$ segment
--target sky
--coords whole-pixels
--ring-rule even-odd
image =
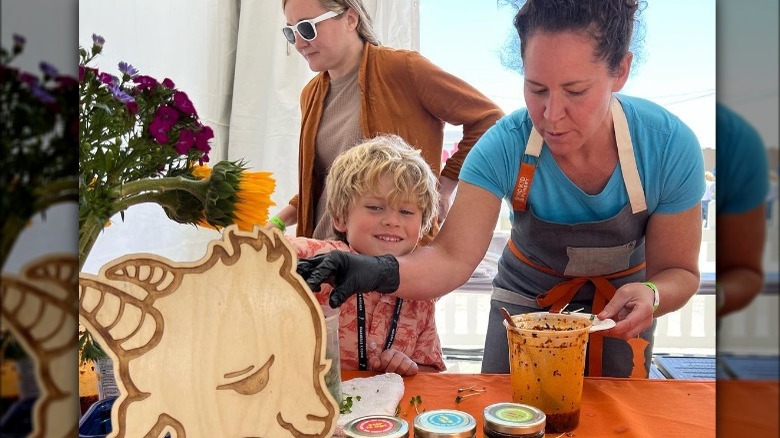
[[[645,26],[643,47],[639,54],[640,62],[634,64],[632,74],[622,93],[643,97],[657,102],[676,114],[694,130],[703,148],[714,148],[714,113],[716,78],[715,69],[716,56],[715,0],[652,0],[641,14]],[[434,63],[467,81],[492,99],[507,113],[525,106],[522,94],[522,78],[519,73],[508,70],[501,65],[499,54],[508,37],[515,32],[511,22],[515,12],[511,7],[497,5],[496,0],[420,0],[420,51]]]

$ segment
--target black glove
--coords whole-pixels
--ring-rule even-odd
[[[356,293],[375,291],[385,294],[395,292],[399,286],[400,278],[398,261],[393,255],[368,256],[339,251],[334,251],[307,259],[298,260],[297,271],[304,279],[312,290],[316,292],[320,291],[322,283],[332,278],[334,287],[329,298],[329,305],[333,308],[340,307],[347,298]]]

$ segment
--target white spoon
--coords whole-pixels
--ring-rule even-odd
[[[615,327],[616,323],[614,320],[610,319],[601,320],[597,318],[595,314],[575,313],[569,313],[569,315],[581,317],[589,319],[592,323],[589,332],[593,332],[607,330]]]

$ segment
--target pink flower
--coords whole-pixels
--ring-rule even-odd
[[[173,95],[173,105],[180,111],[185,114],[190,115],[195,115],[197,118],[196,112],[194,106],[191,101],[188,97],[187,94],[181,91],[175,91]]]
[[[152,88],[157,86],[159,84],[155,78],[145,75],[139,75],[134,77],[132,81],[138,84],[137,88],[143,90]]]
[[[60,75],[55,78],[55,80],[60,88],[68,89],[69,88],[77,86],[77,82],[75,78],[68,76]]]
[[[126,103],[126,106],[128,110],[131,115],[135,115],[137,114],[139,109],[138,104],[135,100],[133,100]]]
[[[39,79],[35,76],[27,72],[22,72],[19,76],[19,80],[23,83],[31,87],[34,87],[38,85],[39,81]]]
[[[196,149],[205,153],[206,155],[210,150],[211,148],[209,144],[209,140],[214,137],[213,129],[208,126],[203,126],[202,129],[195,134],[196,141],[195,144]]]
[[[98,72],[97,69],[80,65],[79,68],[79,82],[82,82],[87,72],[91,72],[93,75],[97,75]]]
[[[182,130],[180,133],[178,143],[175,145],[176,151],[183,155],[186,154],[195,143],[196,140],[195,135],[191,130]]]
[[[174,82],[170,79],[169,78],[165,78],[162,83],[164,86],[170,89],[174,89],[175,87],[175,86]]]
[[[170,128],[165,126],[159,119],[155,119],[150,123],[149,128],[150,134],[158,144],[166,144],[170,141],[167,134]]]
[[[156,122],[165,129],[166,132],[172,128],[176,123],[179,119],[179,112],[175,109],[169,106],[165,105],[158,108],[154,116],[153,123]]]
[[[103,83],[109,85],[118,85],[119,83],[119,79],[114,76],[110,74],[105,72],[101,72],[100,74],[99,72],[99,80]]]

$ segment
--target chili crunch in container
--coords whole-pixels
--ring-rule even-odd
[[[428,411],[418,414],[414,420],[414,438],[471,438],[475,437],[476,431],[476,420],[470,414],[461,411],[441,409],[443,410]]]
[[[346,438],[361,438],[365,437],[378,438],[408,438],[408,424],[403,420],[397,417],[387,416],[376,416],[368,416],[355,419],[351,421],[344,426],[344,433]]]
[[[485,438],[543,438],[545,434],[546,415],[542,411],[535,407],[523,404],[513,403],[498,403],[489,406],[484,409],[483,416],[483,429]]]

